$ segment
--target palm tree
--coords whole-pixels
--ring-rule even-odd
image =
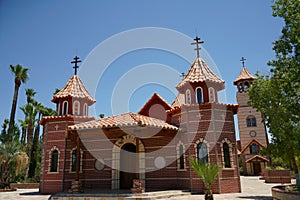
[[[220,169],[217,164],[211,164],[203,162],[198,163],[195,159],[191,158],[190,157],[190,161],[192,165],[192,166],[196,172],[200,179],[202,179],[204,183],[206,189],[205,194],[205,200],[213,200],[213,194],[211,188],[212,184],[214,183],[215,179],[218,175],[220,171]]]
[[[26,140],[27,131],[28,125],[28,119],[27,121],[26,117],[25,115],[25,120],[18,120],[19,124],[20,122],[21,130],[21,143],[24,144],[25,144]]]
[[[10,117],[8,132],[7,137],[7,141],[12,141],[13,127],[15,123],[15,116],[17,104],[19,88],[20,88],[21,83],[26,83],[26,82],[29,78],[28,73],[27,73],[29,69],[28,68],[24,68],[20,65],[15,65],[17,66],[10,65],[10,68],[14,75],[15,75],[15,79],[14,81],[15,83],[14,92]]]
[[[35,100],[31,97],[34,97],[36,93],[34,90],[35,89],[27,88],[29,89],[25,89],[26,94],[27,98],[27,102],[28,104],[33,102]]]
[[[0,184],[0,188],[10,188],[10,183],[12,175],[13,177],[12,170],[16,171],[15,172],[15,176],[16,174],[17,176],[21,169],[22,169],[26,166],[28,161],[28,157],[21,145],[16,141],[11,141],[13,142],[2,143],[0,146],[0,161],[1,171]],[[13,163],[16,163],[15,169]]]

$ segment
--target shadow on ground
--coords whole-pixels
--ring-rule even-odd
[[[22,192],[24,193],[19,193],[20,196],[35,196],[40,195],[38,196],[43,195],[38,192]]]

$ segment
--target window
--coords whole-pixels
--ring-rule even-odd
[[[184,165],[184,151],[183,146],[184,145],[180,144],[179,149],[179,156],[180,154],[179,163],[179,169],[184,169],[185,168]]]
[[[246,120],[247,122],[247,127],[255,127],[256,125],[256,119],[253,115],[249,115],[251,116],[248,116]]]
[[[187,90],[186,93],[185,104],[191,104],[191,94],[190,90]]]
[[[210,87],[209,90],[209,101],[211,102],[215,102],[215,92],[214,88]]]
[[[260,148],[256,143],[253,143],[250,147],[250,154],[256,155],[259,154]]]
[[[88,108],[87,103],[85,103],[83,109],[83,115],[86,116],[88,115]]]
[[[196,90],[196,95],[197,103],[199,104],[203,103],[203,94],[201,86],[200,88],[199,86]]]
[[[56,149],[52,151],[51,154],[50,172],[57,172],[58,170],[58,149],[57,151]]]
[[[249,87],[249,82],[246,81],[244,84],[244,90],[246,93]]]
[[[58,116],[59,116],[61,112],[60,109],[60,103],[58,103],[57,106],[57,112]]]
[[[71,171],[74,171],[72,172],[76,171],[76,162],[77,152],[75,148],[72,152],[71,159]]]
[[[231,168],[230,156],[230,152],[228,143],[224,142],[226,143],[223,143],[223,151],[224,163],[224,167],[227,168]]]
[[[202,142],[201,142],[197,145],[198,161],[199,163],[202,162],[208,163],[208,151],[206,143]]]
[[[68,113],[68,103],[69,102],[65,101],[64,100],[63,105],[62,115],[67,115]]]
[[[79,101],[74,101],[73,106],[73,115],[79,115],[80,113],[80,105]]]

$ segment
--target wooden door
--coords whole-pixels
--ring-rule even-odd
[[[136,147],[134,144],[130,143],[124,145],[123,146],[120,153],[120,189],[128,189],[132,188],[133,179],[137,179],[136,167],[137,157],[136,151]]]

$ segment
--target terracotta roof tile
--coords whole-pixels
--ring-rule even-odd
[[[89,93],[85,87],[79,76],[75,75],[73,75],[63,89],[53,96],[52,102],[56,102],[58,99],[63,98],[70,97],[74,98],[78,98],[87,99],[91,105],[92,104],[96,102],[96,101]]]
[[[250,79],[251,80],[256,79],[256,77],[251,74],[246,68],[247,67],[243,67],[238,77],[234,80],[234,84],[236,85],[238,81]]]
[[[183,79],[177,86],[178,89],[186,83],[189,82],[193,83],[194,82],[202,82],[209,81],[223,85],[222,86],[223,89],[224,87],[224,81],[212,71],[202,58],[196,58],[196,59],[192,65],[188,72]]]
[[[258,155],[256,155],[246,160],[246,164],[247,163],[253,160],[254,159],[258,159],[263,160],[267,162],[269,162],[269,158],[268,160],[266,157]]]
[[[68,130],[92,129],[97,128],[114,128],[118,127],[135,126],[147,126],[165,129],[174,130],[178,130],[178,128],[177,127],[167,123],[165,121],[158,119],[138,114],[136,114],[129,112],[130,113],[126,113],[101,119],[78,124],[71,126],[68,127]]]
[[[138,114],[142,114],[143,110],[147,108],[147,107],[151,105],[152,101],[156,98],[158,99],[165,104],[168,109],[171,109],[172,107],[166,100],[161,97],[158,93],[154,93],[150,98],[144,105],[140,110],[138,113]]]

